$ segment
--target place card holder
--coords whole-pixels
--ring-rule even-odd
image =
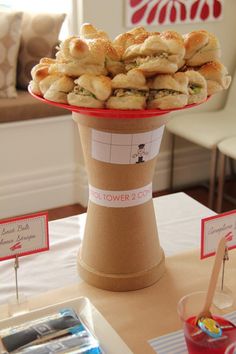
[[[19,291],[18,282],[18,277],[19,261],[18,256],[16,256],[14,262],[15,282],[15,295],[10,297],[8,300],[8,314],[9,316],[13,316],[23,314],[29,311],[29,303],[27,298],[24,293],[20,293]]]
[[[229,307],[232,306],[234,301],[232,292],[225,284],[225,271],[226,261],[229,261],[229,256],[228,247],[226,247],[225,250],[222,267],[222,275],[220,281],[220,282],[217,287],[215,296],[214,297],[213,302],[216,307],[220,309],[224,309]]]
[[[201,259],[203,259],[215,255],[215,251],[218,243],[221,237],[225,235],[227,242],[225,253],[222,264],[222,274],[220,282],[217,287],[217,293],[215,296],[213,301],[215,306],[216,306],[220,309],[224,309],[232,306],[233,302],[233,295],[231,291],[225,284],[225,269],[226,263],[229,259],[229,250],[236,248],[236,209],[231,211],[205,218],[201,220]]]
[[[0,261],[12,259],[15,261],[13,265],[15,276],[15,294],[9,298],[7,303],[8,307],[8,314],[10,317],[24,313],[29,311],[29,303],[25,294],[19,292],[18,278],[19,262],[19,257],[30,255],[48,250],[49,250],[48,221],[48,216],[47,212],[42,212],[29,215],[6,219],[0,221]]]

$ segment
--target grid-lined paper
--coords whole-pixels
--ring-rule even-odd
[[[92,158],[100,161],[117,164],[133,164],[138,163],[141,157],[143,163],[144,162],[153,159],[159,152],[162,138],[164,130],[164,125],[159,128],[148,132],[129,134],[122,134],[99,131],[92,128],[92,145],[91,150]]]

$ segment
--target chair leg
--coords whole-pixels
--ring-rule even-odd
[[[175,135],[173,134],[171,134],[171,150],[170,167],[170,179],[169,188],[171,192],[173,191],[174,187],[174,159],[175,143]]]
[[[233,178],[235,175],[234,160],[233,158],[229,158],[230,168],[231,177]]]
[[[216,146],[215,148],[213,148],[211,153],[210,172],[210,177],[209,188],[209,192],[208,207],[213,210],[214,202],[215,186],[216,178],[217,164],[218,150]]]
[[[219,214],[222,210],[223,193],[224,189],[225,174],[226,160],[226,156],[222,153],[220,153],[219,160],[219,177],[218,184],[217,199],[217,203],[216,210]]]

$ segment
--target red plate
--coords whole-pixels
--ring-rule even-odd
[[[29,87],[28,89],[30,94],[37,99],[49,104],[66,109],[73,112],[84,114],[91,116],[94,116],[102,118],[118,118],[122,119],[133,118],[145,118],[164,115],[169,113],[175,111],[181,110],[194,107],[202,103],[188,105],[184,107],[180,108],[165,110],[156,109],[136,110],[127,110],[105,109],[91,108],[75,106],[74,105],[64,104],[48,100],[40,96],[33,93]]]

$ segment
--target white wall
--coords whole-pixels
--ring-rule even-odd
[[[64,205],[76,203],[78,199],[78,186],[79,180],[78,147],[76,148],[78,143],[77,128],[70,114],[64,116],[11,123],[4,123],[0,124],[0,219],[13,216],[52,208]]]

